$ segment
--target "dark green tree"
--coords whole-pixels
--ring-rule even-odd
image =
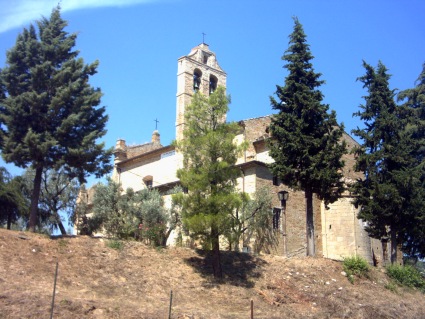
[[[364,97],[366,103],[360,106],[361,110],[355,113],[364,123],[364,129],[357,128],[352,132],[364,142],[353,150],[356,157],[355,171],[364,172],[364,178],[357,181],[354,185],[353,189],[356,196],[354,203],[362,208],[357,216],[368,223],[367,230],[372,237],[385,240],[390,237],[391,243],[391,263],[396,262],[398,246],[405,240],[405,231],[407,226],[411,221],[411,204],[417,196],[412,188],[418,185],[419,180],[413,175],[415,164],[414,154],[416,146],[412,137],[413,132],[408,109],[398,106],[395,101],[395,91],[389,88],[389,82],[390,76],[386,67],[380,61],[375,68],[364,62],[362,62],[367,74],[357,79],[363,83],[363,87],[368,91],[368,95]]]
[[[0,150],[3,143],[3,140],[5,132],[4,127],[4,121],[2,116],[0,115]],[[0,76],[0,101],[5,98],[5,88]],[[1,103],[0,104],[0,114],[3,114],[5,112],[5,108],[3,107]],[[0,68],[0,75],[2,71]]]
[[[270,166],[273,174],[281,179],[288,186],[305,192],[306,210],[307,256],[315,256],[313,204],[313,194],[315,194],[327,204],[337,200],[344,188],[341,171],[344,164],[341,159],[346,150],[345,142],[341,141],[343,126],[337,124],[335,111],[328,113],[329,105],[322,104],[323,94],[318,88],[325,82],[320,79],[321,73],[315,73],[311,62],[313,58],[302,26],[298,19],[294,18],[295,25],[293,33],[289,37],[289,47],[281,59],[288,62],[284,66],[289,72],[286,78],[284,87],[277,85],[276,95],[278,99],[271,97],[271,106],[279,112],[273,115],[270,130],[271,135],[270,154],[275,162]]]
[[[107,120],[104,107],[100,107],[101,89],[90,87],[89,78],[96,73],[98,62],[86,65],[82,58],[78,58],[78,51],[73,51],[77,35],[66,33],[67,22],[61,18],[59,6],[52,11],[50,19],[43,18],[37,22],[39,31],[32,25],[18,36],[16,43],[7,53],[7,66],[1,70],[0,77],[4,93],[0,100],[1,113],[0,122],[4,127],[2,154],[5,161],[24,168],[29,166],[35,170],[34,186],[31,201],[29,229],[34,231],[37,219],[37,211],[43,171],[47,169],[63,170],[71,179],[76,178],[82,183],[89,174],[100,176],[112,169],[109,162],[112,150],[105,151],[103,143],[95,142],[106,133],[105,127]]]
[[[422,67],[422,71],[417,79],[415,87],[403,91],[398,94],[398,101],[404,101],[403,107],[404,107],[409,119],[403,135],[408,137],[408,141],[404,141],[400,144],[409,151],[410,158],[407,167],[397,176],[408,182],[403,182],[405,192],[403,193],[404,202],[408,203],[405,208],[404,214],[408,216],[402,220],[408,224],[404,225],[402,248],[404,253],[410,256],[424,258],[425,256],[425,62]]]
[[[228,233],[231,227],[231,216],[233,211],[242,205],[242,199],[235,187],[237,178],[241,173],[239,168],[234,166],[242,146],[237,146],[232,142],[239,130],[237,123],[225,123],[224,119],[228,110],[228,98],[223,87],[219,87],[216,91],[207,97],[199,93],[195,93],[190,104],[185,111],[184,139],[177,143],[177,148],[183,155],[183,168],[178,170],[177,175],[183,187],[187,188],[188,194],[181,197],[183,225],[195,236],[202,239],[206,248],[212,250],[212,264],[215,277],[222,277],[219,237]]]

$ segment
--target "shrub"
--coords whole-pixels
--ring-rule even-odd
[[[425,280],[418,270],[412,266],[408,265],[404,266],[396,265],[389,265],[387,268],[387,273],[390,278],[396,281],[400,285],[419,289],[423,292],[425,292]]]
[[[116,240],[110,240],[107,242],[107,246],[113,249],[120,250],[122,250],[124,246],[122,241]]]
[[[158,222],[156,223],[152,223],[149,225],[140,224],[139,227],[139,238],[154,246],[160,246],[163,244],[167,228],[164,222]]]
[[[344,258],[343,263],[343,268],[347,275],[348,280],[352,283],[354,283],[354,276],[361,277],[368,277],[369,266],[368,262],[364,259],[358,256],[352,256],[354,257],[350,257]]]
[[[390,282],[386,284],[385,285],[384,287],[389,290],[396,293],[397,291],[397,287],[394,283]]]

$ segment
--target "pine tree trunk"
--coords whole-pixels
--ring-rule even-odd
[[[29,229],[31,232],[35,232],[35,228],[37,224],[37,215],[38,205],[40,193],[43,167],[37,167],[35,171],[36,172],[34,180],[34,184],[33,191],[31,198],[30,215],[29,225]]]
[[[222,271],[220,254],[219,241],[219,237],[218,232],[216,229],[212,229],[212,253],[213,261],[212,259],[213,273],[215,278],[222,278]]]
[[[393,226],[390,231],[391,239],[391,264],[393,264],[397,263],[397,242],[397,235],[395,230],[393,230]]]
[[[314,226],[313,205],[313,195],[312,190],[308,189],[305,191],[306,207],[306,221],[307,243],[307,256],[315,256],[315,245]]]
[[[7,221],[7,229],[9,230],[11,229],[12,219],[12,212],[9,211]]]

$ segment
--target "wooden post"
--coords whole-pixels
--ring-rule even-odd
[[[253,305],[253,301],[251,298],[251,319],[254,319],[254,314]]]
[[[172,303],[173,293],[171,289],[170,294],[170,299],[169,310],[169,314],[168,319],[171,319],[171,315]]]
[[[56,264],[56,268],[54,282],[53,293],[51,309],[51,314],[50,319],[54,318],[53,317],[54,306],[56,285],[57,280],[58,268],[58,261]]]

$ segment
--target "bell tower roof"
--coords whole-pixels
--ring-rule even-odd
[[[190,53],[186,56],[181,57],[179,60],[183,59],[187,59],[192,60],[192,63],[199,64],[204,67],[207,66],[213,69],[217,72],[220,72],[225,74],[225,72],[219,65],[216,58],[216,54],[212,51],[209,49],[209,45],[205,43],[202,43],[198,45],[191,49]]]

